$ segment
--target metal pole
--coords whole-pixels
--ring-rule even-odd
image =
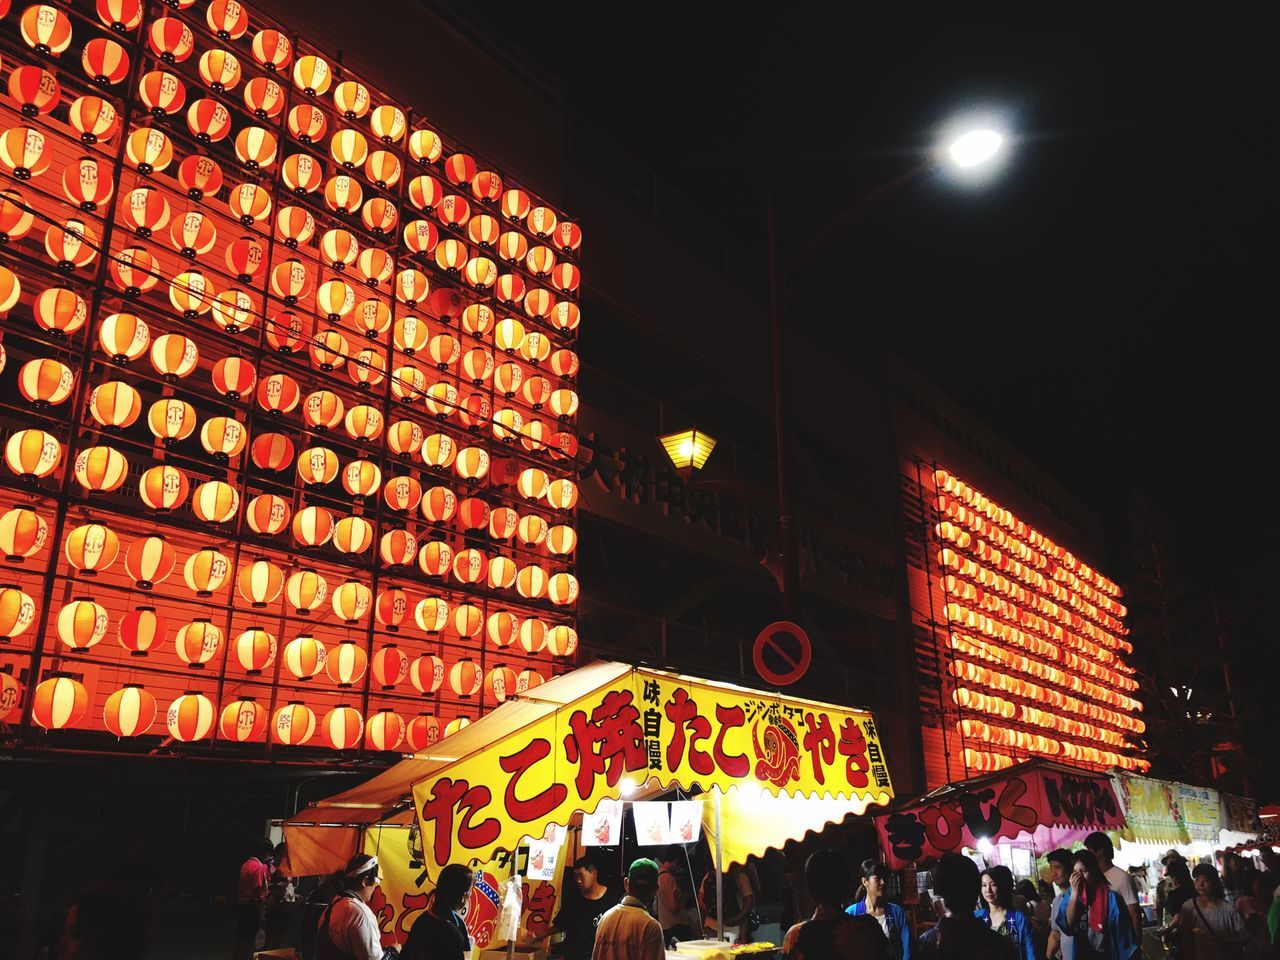
[[[768,193],[768,243],[775,413],[775,430],[780,544],[782,556],[782,586],[784,618],[795,621],[798,599],[799,573],[795,527],[790,502],[786,454],[787,418],[786,370],[782,275],[777,246],[776,223],[775,176],[771,167],[769,174]]]
[[[726,939],[726,927],[723,914],[723,859],[722,836],[721,807],[721,792],[718,787],[713,789],[714,816],[716,839],[715,859],[716,877],[716,915],[719,926],[721,940]]]

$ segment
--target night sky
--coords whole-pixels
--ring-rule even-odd
[[[1270,627],[1275,542],[1271,323],[1277,155],[1269,32],[1226,9],[1131,5],[1072,6],[1068,17],[1021,5],[856,6],[859,15],[833,22],[830,5],[786,5],[768,19],[752,18],[742,6],[713,15],[686,6],[649,6],[620,24],[618,7],[582,8],[569,15],[534,6],[470,13],[522,50],[558,52],[537,62],[561,77],[569,104],[764,251],[764,164],[787,157],[782,246],[795,248],[849,203],[918,161],[941,122],[974,107],[1003,112],[1019,141],[1001,177],[982,190],[958,189],[935,176],[912,183],[882,203],[806,273],[804,283],[873,340],[898,352],[1101,513],[1108,520],[1108,573],[1127,575],[1129,493],[1140,489],[1171,512],[1186,573],[1216,585],[1224,612],[1256,604],[1231,625],[1239,684],[1257,699],[1270,697],[1278,661]],[[991,373],[977,373],[963,357],[990,359]],[[856,302],[840,301],[837,288],[856,288]]]

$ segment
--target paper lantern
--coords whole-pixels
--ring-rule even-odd
[[[319,390],[308,395],[303,404],[303,417],[308,426],[317,431],[327,431],[342,423],[344,418],[344,403],[338,395],[328,390]]]
[[[148,176],[155,172],[160,172],[167,168],[172,161],[173,155],[173,147],[171,141],[162,131],[152,128],[142,127],[134,130],[126,140],[126,155],[130,163],[141,173]]]
[[[369,390],[381,384],[385,378],[385,361],[380,350],[373,348],[365,348],[351,358],[347,366],[348,376],[357,387],[362,390]]]
[[[374,109],[370,115],[370,126],[374,133],[385,143],[395,143],[403,137],[406,127],[406,119],[404,113],[398,108],[392,105],[383,105]]]
[[[546,471],[531,466],[521,471],[517,483],[517,488],[521,496],[529,500],[538,500],[544,496],[550,485],[550,480]]]
[[[97,257],[97,248],[100,242],[96,232],[83,220],[72,218],[59,225],[51,226],[46,232],[44,245],[49,258],[54,261],[59,270],[68,272],[89,266]]]
[[[521,628],[521,622],[518,616],[508,611],[500,610],[488,616],[486,623],[486,635],[492,644],[500,648],[506,648],[514,642]]]
[[[368,157],[368,150],[367,141],[363,134],[353,128],[344,128],[335,132],[330,140],[330,154],[334,160],[350,171],[362,165]]]
[[[580,366],[579,358],[573,351],[566,349],[560,349],[551,354],[550,361],[552,372],[563,378],[571,379],[576,376]]]
[[[114,194],[114,185],[111,179],[109,168],[101,167],[97,159],[90,157],[82,157],[64,166],[62,179],[64,194],[84,211],[95,211],[99,204],[105,203]]]
[[[467,227],[467,233],[471,241],[486,249],[493,248],[498,242],[501,235],[501,227],[499,221],[489,214],[481,214],[471,218]]]
[[[468,260],[463,274],[468,284],[478,290],[485,290],[493,286],[497,277],[497,268],[493,261],[484,257],[474,257]]]
[[[84,686],[78,681],[66,676],[56,676],[38,683],[33,694],[31,713],[32,720],[45,729],[60,729],[77,725],[86,713],[88,705],[88,694]]]
[[[363,202],[363,189],[357,180],[347,174],[339,174],[329,179],[325,184],[323,195],[324,202],[327,208],[336,213],[353,214],[358,211]]]
[[[212,49],[204,52],[199,59],[198,70],[201,78],[213,91],[220,92],[232,89],[239,84],[242,74],[242,68],[238,59],[231,52],[221,49]]]
[[[10,641],[23,634],[35,620],[35,607],[32,598],[16,586],[1,586],[0,591],[0,636]]]
[[[353,288],[343,280],[335,279],[323,283],[317,288],[315,300],[318,310],[332,323],[338,322],[351,313],[355,305],[355,297]]]
[[[300,402],[301,394],[296,380],[286,374],[273,374],[262,379],[257,385],[256,398],[259,407],[273,416],[279,416],[292,412]]]
[[[187,376],[196,368],[199,358],[198,348],[194,342],[188,338],[177,334],[165,334],[153,340],[150,355],[152,365],[166,382],[172,383]]]
[[[521,321],[513,317],[507,317],[498,322],[494,329],[493,340],[496,347],[508,353],[513,353],[519,349],[526,335],[525,329]]]
[[[199,618],[181,627],[175,637],[175,651],[180,659],[192,670],[203,669],[207,663],[211,662],[221,646],[223,638],[222,632],[207,619]]]
[[[424,397],[424,402],[429,412],[439,419],[445,419],[457,410],[458,402],[458,393],[453,384],[446,381],[438,381],[429,387]]]
[[[547,540],[548,550],[553,554],[562,556],[572,554],[577,544],[577,535],[572,527],[565,525],[557,525],[549,529],[547,533]]]
[[[209,481],[196,486],[192,496],[192,510],[204,522],[215,524],[227,523],[235,518],[239,503],[239,497],[234,487],[223,481]]]
[[[440,269],[452,274],[461,273],[469,258],[469,253],[465,244],[452,238],[446,238],[435,246],[434,259],[436,264]]]
[[[179,112],[186,103],[186,89],[182,80],[172,73],[160,69],[143,74],[138,83],[138,98],[157,120]]]
[[[408,658],[393,644],[389,644],[379,649],[374,655],[372,665],[372,677],[382,690],[392,689],[407,677],[409,668]]]
[[[113,281],[130,299],[134,299],[156,287],[160,279],[158,262],[149,251],[141,247],[128,247],[114,254],[108,265],[108,271]]]
[[[547,642],[548,628],[545,622],[537,618],[527,618],[520,623],[517,638],[521,647],[526,653],[535,654],[545,649]]]
[[[96,0],[95,7],[99,20],[105,25],[117,32],[130,33],[142,22],[143,8],[142,0]]]
[[[250,627],[239,634],[235,642],[234,649],[236,658],[242,668],[251,675],[259,675],[274,662],[277,650],[276,638],[261,627]]]
[[[418,453],[425,439],[421,426],[412,420],[399,420],[392,423],[387,432],[387,446],[396,455],[409,460]]]
[[[105,38],[95,38],[88,42],[82,52],[81,62],[85,73],[96,83],[103,86],[118,84],[127,77],[130,65],[129,57],[124,48],[114,40]]]
[[[348,436],[362,444],[366,444],[380,436],[383,426],[383,416],[376,406],[361,404],[350,408],[344,419],[344,429]],[[381,471],[370,461],[354,461],[352,465],[348,465],[347,472],[344,476],[344,483],[349,483],[348,492],[356,494],[358,489],[365,491],[357,494],[363,497],[374,491],[381,482]],[[353,468],[359,472],[353,473]]]
[[[353,497],[361,500],[376,492],[381,483],[381,472],[376,463],[368,460],[351,461],[342,472],[342,483],[344,490]]]
[[[457,455],[455,466],[456,471],[460,477],[470,481],[475,481],[481,479],[487,475],[490,467],[490,457],[488,451],[480,447],[467,447],[460,450]]]
[[[124,616],[119,623],[117,634],[118,641],[123,648],[129,651],[131,656],[145,656],[151,648],[162,645],[167,633],[166,620],[152,607],[139,607]]]
[[[366,585],[356,580],[347,580],[334,591],[332,597],[332,608],[335,615],[349,625],[354,625],[366,616],[372,603],[372,593]]]
[[[265,607],[277,599],[282,591],[284,583],[284,575],[280,568],[265,559],[258,559],[241,568],[237,579],[240,595],[255,608]]]
[[[0,137],[0,162],[11,171],[18,180],[27,180],[44,173],[48,168],[52,159],[52,151],[47,149],[47,142],[44,133],[36,128],[19,126],[8,129]]]
[[[554,296],[547,290],[540,288],[535,288],[528,291],[524,300],[524,313],[532,319],[543,320],[548,318],[557,306]]]
[[[137,587],[146,590],[167,579],[171,574],[176,563],[175,551],[161,536],[153,535],[136,540],[128,547],[125,557],[125,568]]]
[[[337,750],[349,750],[359,745],[363,732],[363,720],[358,710],[349,706],[339,706],[325,713],[320,725],[322,741]]]
[[[459,637],[466,639],[477,636],[481,631],[484,625],[484,618],[482,612],[477,606],[470,604],[461,604],[454,608],[451,619],[453,628]]]
[[[551,393],[549,401],[549,408],[561,420],[565,420],[573,416],[577,411],[579,404],[578,395],[574,391],[567,389],[558,389]]]
[[[52,334],[59,339],[64,339],[80,329],[87,319],[88,307],[83,298],[69,289],[60,287],[52,287],[44,290],[37,296],[33,305],[33,316],[40,328]]]
[[[353,642],[342,642],[331,651],[326,661],[325,669],[330,679],[340,687],[347,688],[359,683],[363,677],[367,667],[368,658],[364,649]]]
[[[247,226],[267,220],[270,216],[272,205],[271,197],[267,190],[259,184],[250,182],[242,184],[232,189],[228,197],[228,207],[232,215],[236,217],[242,225]]]
[[[551,351],[551,341],[547,336],[536,331],[527,331],[526,336],[520,347],[519,353],[526,360],[534,364],[539,364],[549,358]]]
[[[49,476],[57,466],[61,456],[61,445],[54,435],[35,429],[26,429],[15,432],[10,438],[5,448],[5,462],[11,472],[24,479],[41,479]]]
[[[498,201],[503,194],[503,182],[501,176],[494,171],[487,170],[476,173],[470,181],[472,194],[479,200],[490,203]]]
[[[324,644],[310,636],[299,636],[289,642],[285,647],[283,653],[283,664],[292,676],[303,681],[309,680],[324,669],[327,657]]]
[[[489,564],[487,578],[488,585],[493,589],[511,589],[515,584],[518,573],[515,561],[508,557],[494,557]]]
[[[394,262],[390,254],[379,248],[370,247],[361,251],[357,261],[357,267],[358,271],[368,286],[375,287],[391,279],[394,269]]]
[[[69,123],[79,134],[82,142],[91,145],[110,138],[116,131],[119,119],[116,109],[107,101],[97,96],[81,96],[72,101],[69,109],[68,118]]]
[[[311,96],[323,96],[327,91],[332,81],[332,71],[326,60],[314,55],[307,55],[299,58],[294,65],[293,80],[296,87]]]
[[[394,369],[392,376],[391,393],[403,403],[411,403],[422,397],[427,385],[427,379],[422,370],[413,365],[405,365]]]
[[[424,166],[438,160],[443,150],[443,144],[439,136],[435,131],[428,129],[419,129],[412,132],[409,139],[409,148],[410,154],[417,163]]]
[[[436,214],[441,223],[449,227],[458,227],[466,224],[471,215],[471,208],[465,198],[453,194],[449,194],[440,199],[436,206]]]
[[[90,598],[79,598],[64,606],[59,612],[56,623],[57,634],[62,643],[74,650],[85,650],[91,648],[101,641],[106,634],[109,624],[109,616],[105,608]]]
[[[409,669],[409,677],[413,685],[421,694],[428,695],[437,692],[443,684],[445,676],[445,665],[442,659],[433,655],[424,655],[415,659]]]
[[[20,721],[23,695],[23,686],[8,673],[0,672],[0,723],[15,723]]]
[[[517,675],[512,668],[500,664],[490,670],[484,679],[484,687],[486,695],[492,697],[496,703],[505,702],[508,697],[516,694]]]
[[[430,291],[430,285],[425,274],[415,269],[403,269],[396,275],[395,294],[397,300],[404,303],[411,308],[417,307],[419,303],[425,301]]]
[[[300,701],[292,701],[276,711],[272,723],[272,737],[275,742],[288,746],[298,746],[307,743],[315,733],[316,719],[313,711]]]
[[[107,569],[115,562],[119,552],[119,538],[109,527],[102,524],[90,523],[74,527],[67,534],[64,541],[64,553],[69,564],[78,572],[86,576],[95,576],[99,571]]]
[[[212,0],[207,9],[206,20],[210,29],[222,40],[231,41],[241,38],[247,31],[249,24],[248,10],[237,0]]]
[[[286,311],[277,314],[268,320],[266,327],[266,336],[267,344],[282,354],[288,354],[294,352],[302,342],[302,323],[299,317],[293,311]]]
[[[446,601],[437,597],[427,597],[419,602],[415,608],[415,619],[419,627],[428,634],[433,636],[443,629],[448,621],[449,607]]]
[[[346,356],[350,351],[349,343],[341,333],[333,328],[323,332],[313,339],[310,348],[312,362],[322,371],[330,371],[339,367],[345,362]],[[321,397],[332,394],[327,391],[320,391],[311,395],[313,397]],[[339,413],[338,420],[329,424],[330,428],[342,419]],[[338,410],[342,403],[338,400]],[[320,418],[327,421],[327,416]]]
[[[520,672],[517,677],[515,690],[517,695],[526,693],[531,690],[542,685],[545,681],[544,677],[537,671],[532,669],[525,669]]]
[[[288,66],[292,59],[292,45],[287,36],[275,29],[264,29],[256,33],[252,42],[251,49],[255,60],[267,69],[274,72],[283,69]]]
[[[450,736],[459,732],[469,726],[471,723],[470,719],[463,717],[457,717],[448,723],[445,729],[445,736]]]
[[[459,504],[458,515],[463,527],[470,530],[476,530],[483,529],[487,526],[490,507],[482,500],[475,497],[470,497],[465,499]]]
[[[287,601],[299,615],[307,615],[319,608],[327,596],[327,583],[324,577],[314,570],[306,569],[291,574],[285,584],[285,592]]]
[[[568,221],[561,221],[552,232],[553,243],[564,253],[573,253],[580,248],[582,240],[582,231],[578,225]]]
[[[567,301],[563,301],[557,304],[545,314],[556,328],[566,332],[576,329],[580,322],[580,309],[577,304]],[[528,301],[526,297],[526,310],[528,306]]]
[[[297,475],[302,482],[309,485],[326,485],[336,479],[339,469],[339,462],[337,456],[332,450],[322,447],[313,447],[302,451],[297,460]]]
[[[474,661],[470,658],[463,658],[454,664],[449,672],[449,685],[455,695],[461,698],[468,698],[476,694],[480,689],[483,679],[483,675]]]
[[[0,243],[16,242],[24,238],[30,231],[34,223],[34,214],[27,208],[27,204],[20,193],[12,189],[0,191]],[[17,301],[20,290],[16,275],[4,266],[6,281],[4,294],[0,296],[0,314],[6,314]]]
[[[400,623],[404,620],[407,612],[408,604],[407,596],[403,590],[398,588],[392,588],[379,591],[374,607],[375,619],[390,632],[398,632]]]
[[[513,274],[505,274],[497,278],[495,289],[495,295],[500,302],[513,307],[520,304],[526,295],[526,287],[523,280]],[[492,269],[496,272],[496,266]]]
[[[544,569],[532,563],[520,569],[517,575],[516,586],[520,595],[528,599],[538,599],[546,595],[548,583],[548,577]]]
[[[578,500],[578,487],[573,481],[566,478],[559,478],[549,482],[545,494],[545,498],[550,505],[557,510],[567,511],[572,509]]]
[[[440,740],[442,736],[442,725],[438,718],[428,714],[419,714],[408,722],[405,733],[405,740],[413,751],[423,751]]]
[[[145,322],[135,315],[126,313],[109,314],[102,322],[99,331],[99,345],[118,363],[123,364],[137,359],[145,353],[150,340],[150,332]]]
[[[285,185],[297,195],[302,196],[312,193],[319,189],[323,181],[323,170],[320,164],[307,154],[292,154],[286,158],[281,170],[281,178]],[[314,223],[310,226],[314,229]]]
[[[201,98],[192,102],[187,110],[186,117],[189,130],[201,144],[219,143],[227,137],[231,130],[231,114],[220,101],[209,98]]]
[[[492,431],[495,438],[507,443],[512,442],[522,431],[524,421],[519,411],[510,407],[497,409],[493,416]]]
[[[402,717],[388,709],[382,709],[369,718],[366,729],[366,744],[372,749],[384,751],[395,750],[404,739],[405,725]]]
[[[369,549],[373,541],[373,525],[366,518],[354,516],[347,516],[338,521],[334,529],[333,539],[334,545],[339,552],[347,554],[353,554],[362,553]]]
[[[198,597],[205,598],[210,597],[224,585],[231,572],[231,564],[228,558],[212,547],[204,547],[189,556],[184,565],[184,578],[189,588],[195,592]]]
[[[184,62],[194,50],[194,35],[188,26],[177,18],[162,17],[152,22],[147,35],[149,44],[153,52],[165,62],[170,64]]]
[[[195,410],[189,403],[174,398],[154,402],[148,410],[148,425],[152,433],[167,446],[187,438],[193,433],[197,422]]]
[[[267,711],[250,697],[229,702],[222,710],[219,722],[219,734],[225,740],[236,743],[254,742],[262,739],[268,719]]]
[[[94,446],[83,450],[78,454],[74,466],[74,473],[77,481],[87,492],[111,492],[119,488],[127,477],[129,465],[127,459],[117,450],[108,446]]]
[[[314,217],[302,207],[286,205],[277,210],[275,225],[276,236],[290,249],[296,249],[300,243],[307,243],[314,234],[316,227]]]
[[[312,505],[302,508],[295,515],[292,525],[293,538],[303,546],[314,547],[322,546],[332,538],[334,530],[334,523],[331,513],[322,507]]]
[[[278,471],[285,469],[294,462],[294,448],[292,442],[287,436],[277,433],[262,433],[255,437],[250,449],[252,462],[260,469]]]
[[[553,627],[548,631],[546,641],[546,649],[552,656],[562,658],[570,657],[576,652],[578,641],[577,631],[567,625],[558,625]]]
[[[411,564],[416,556],[418,540],[410,531],[399,529],[386,531],[381,538],[379,552],[383,565],[389,567]]]
[[[431,254],[438,243],[439,238],[437,228],[428,221],[419,219],[411,221],[403,228],[402,235],[405,247],[412,253],[420,253]]]
[[[502,215],[513,221],[521,221],[527,216],[531,207],[531,202],[529,196],[525,191],[517,189],[508,189],[503,193],[501,201]]]
[[[0,518],[0,552],[4,553],[9,562],[20,563],[25,559],[33,556],[43,548],[48,534],[48,528],[44,519],[36,511],[23,507],[15,507],[5,512]]]
[[[214,417],[206,421],[201,430],[201,445],[216,461],[225,462],[231,457],[238,456],[247,445],[248,433],[242,424],[230,417]]]
[[[419,550],[418,559],[419,568],[428,576],[442,577],[448,573],[452,565],[453,551],[447,544],[441,541],[430,541],[423,544]]]
[[[401,176],[401,168],[400,163],[395,154],[389,151],[377,150],[371,153],[365,163],[364,170],[366,177],[383,189],[393,188],[399,181]]]
[[[547,587],[547,597],[555,604],[559,606],[570,606],[577,602],[579,591],[579,585],[576,577],[566,572],[560,572],[550,577]]]
[[[249,293],[238,289],[228,289],[217,295],[211,303],[211,314],[213,319],[226,333],[234,335],[252,327],[257,313],[253,298]],[[255,261],[251,253],[247,261],[241,264],[256,273],[259,268],[255,263],[261,264],[260,260]],[[241,241],[236,241],[227,247],[229,262],[233,251]],[[228,262],[229,269],[238,269]]]
[[[400,317],[395,322],[393,328],[393,343],[396,348],[411,356],[427,346],[430,335],[430,331],[425,321],[418,317],[411,314]]]
[[[419,452],[424,463],[428,466],[439,470],[448,468],[453,462],[457,454],[457,447],[452,437],[446,434],[436,433],[426,437]]]
[[[526,257],[529,249],[529,244],[524,235],[516,231],[508,231],[500,235],[496,252],[501,259],[510,263],[519,263]]]
[[[75,375],[68,366],[56,360],[45,358],[30,360],[22,366],[18,373],[18,389],[25,399],[38,409],[44,409],[64,402],[70,395],[75,383]]]
[[[487,572],[488,561],[486,556],[479,550],[469,548],[460,551],[455,555],[452,566],[454,578],[462,583],[470,585],[481,582]]]
[[[144,471],[139,480],[139,489],[140,497],[145,505],[152,510],[165,511],[175,509],[183,504],[187,498],[189,485],[186,475],[178,468],[170,466],[157,466]]]

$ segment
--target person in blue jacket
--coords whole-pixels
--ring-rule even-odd
[[[1062,897],[1054,922],[1059,930],[1073,937],[1075,960],[1135,960],[1141,953],[1140,934],[1135,931],[1129,911],[1109,884],[1095,856],[1086,848],[1072,853],[1073,864],[1069,891]]]
[[[874,917],[880,924],[889,942],[891,954],[896,960],[912,960],[914,940],[903,907],[888,900],[889,871],[884,863],[868,859],[861,864],[861,885],[864,896],[845,910],[850,915],[868,915]]]
[[[993,866],[981,873],[981,888],[982,902],[974,914],[988,924],[991,929],[1009,940],[1015,947],[1019,960],[1037,960],[1031,922],[1026,913],[1013,906],[1013,876],[1007,867]]]

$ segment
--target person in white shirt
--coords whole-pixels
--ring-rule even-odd
[[[1097,860],[1112,890],[1127,908],[1135,931],[1140,939],[1143,926],[1136,882],[1126,870],[1113,864],[1114,847],[1110,838],[1103,832],[1095,831],[1087,836],[1084,841],[1084,847],[1092,853]]]
[[[380,880],[377,857],[362,853],[354,856],[348,863],[340,878],[341,891],[331,902],[319,921],[315,949],[315,960],[382,960],[384,952],[381,942],[381,931],[368,903]]]
[[[1054,887],[1054,895],[1050,912],[1050,932],[1045,955],[1051,960],[1074,960],[1074,940],[1073,936],[1061,930],[1056,923],[1062,899],[1070,894],[1070,876],[1073,868],[1072,857],[1068,850],[1060,848],[1048,853],[1047,858],[1051,881]]]
[[[664,960],[665,950],[662,926],[648,912],[657,890],[659,872],[658,865],[651,859],[638,859],[631,864],[624,882],[627,895],[601,918],[596,931],[592,960]]]

